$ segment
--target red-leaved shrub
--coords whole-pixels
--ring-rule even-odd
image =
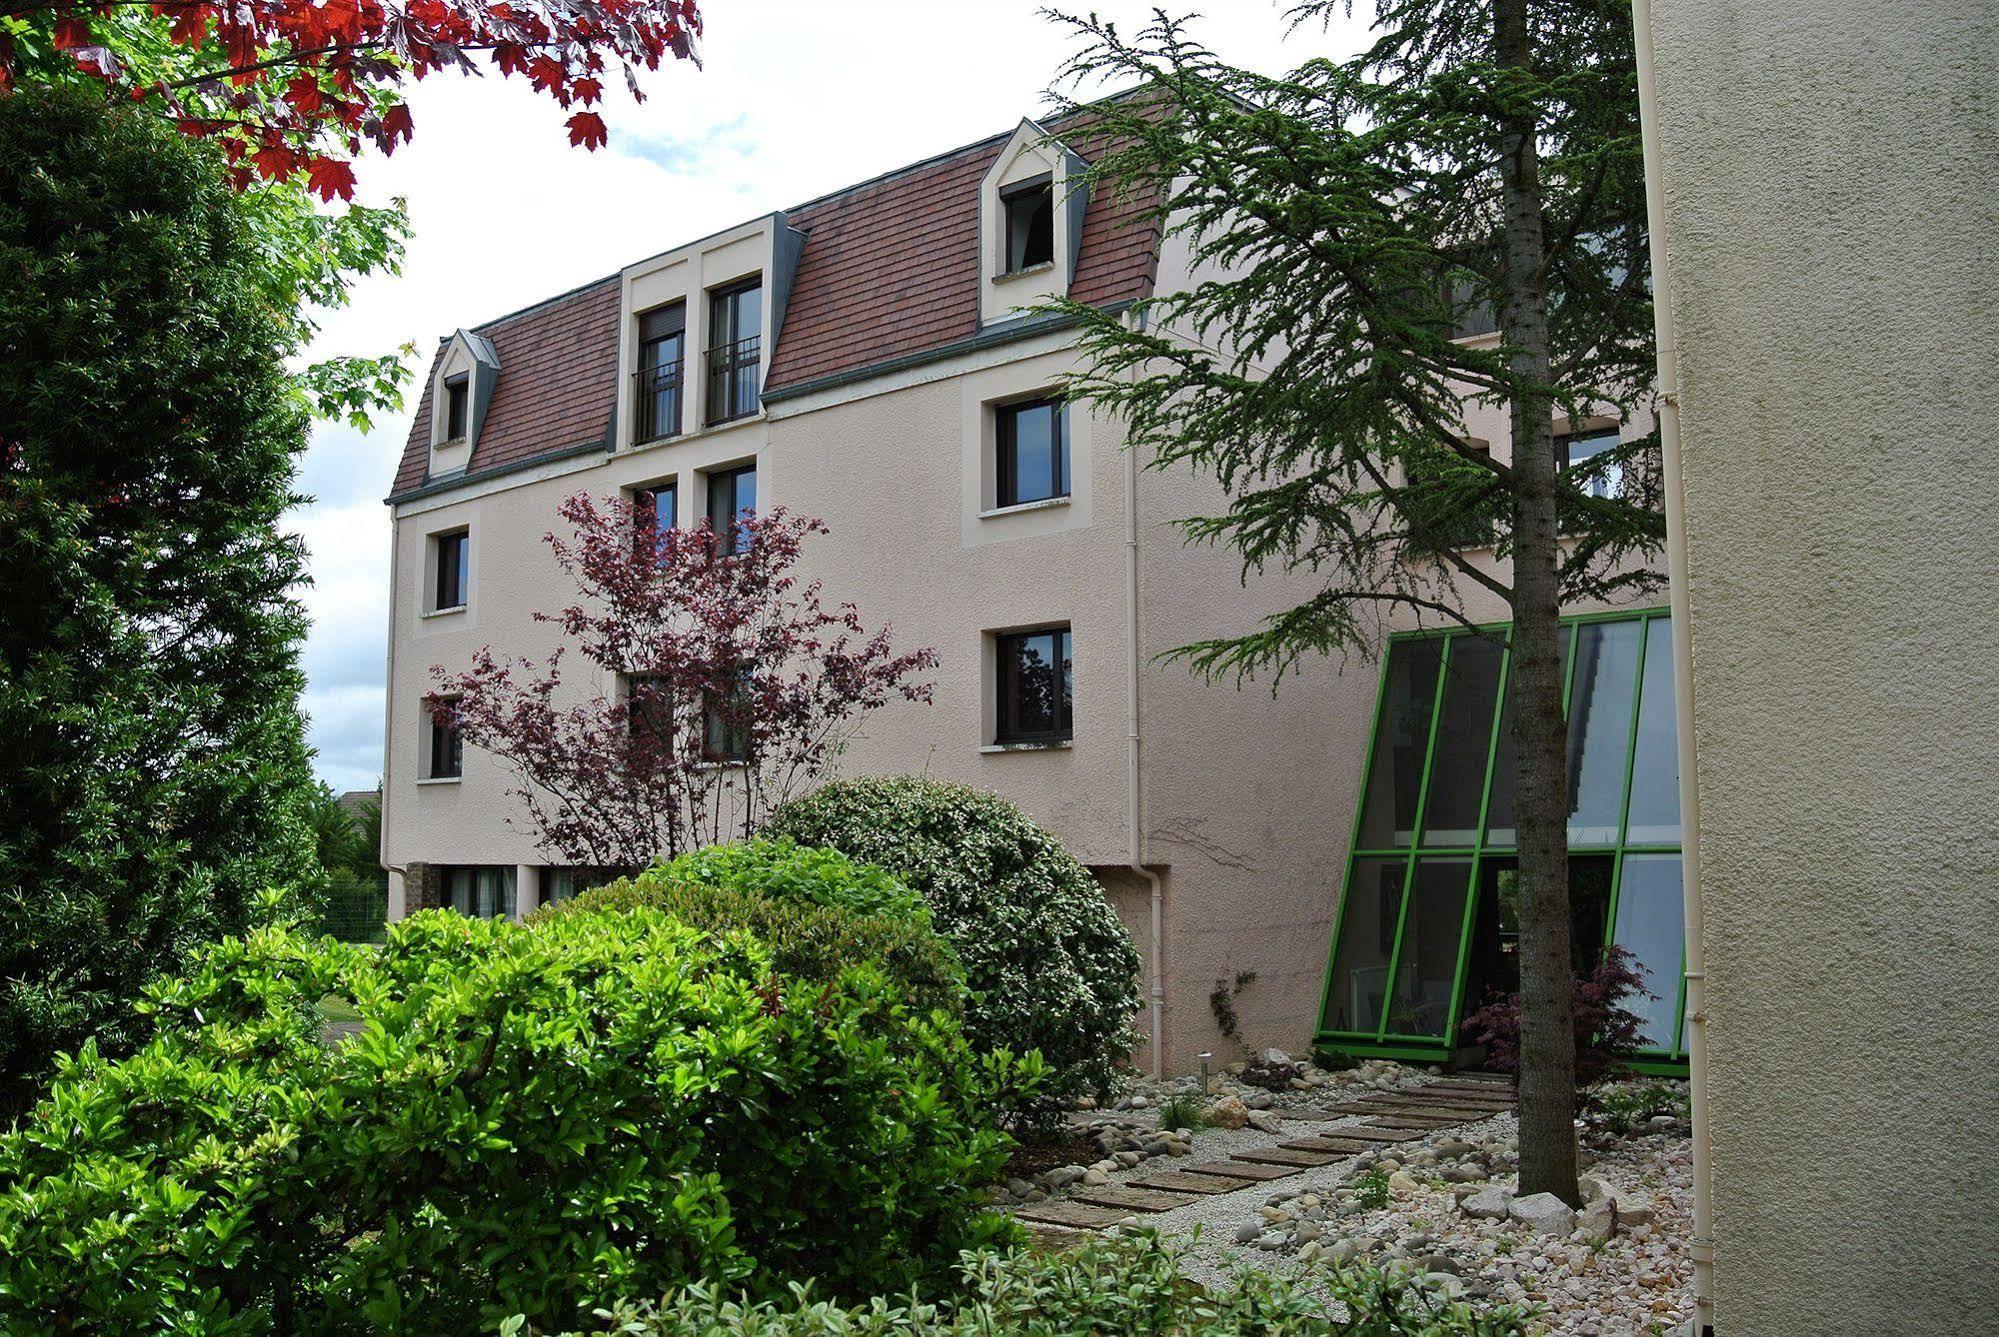
[[[1624,1004],[1635,997],[1655,997],[1644,987],[1643,972],[1630,952],[1614,944],[1608,948],[1594,972],[1574,976],[1575,1073],[1578,1089],[1587,1089],[1622,1067],[1638,1046],[1643,1020]],[[1502,1072],[1516,1072],[1519,1058],[1521,1009],[1519,993],[1492,994],[1486,1003],[1462,1022],[1460,1030],[1474,1042],[1486,1046],[1490,1066]]]

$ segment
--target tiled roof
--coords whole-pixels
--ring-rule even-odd
[[[979,327],[979,186],[1010,132],[803,205],[786,216],[806,237],[765,385],[771,392],[921,353],[976,335]],[[474,330],[496,347],[502,368],[466,476],[511,465],[604,438],[615,404],[620,280],[617,274]],[[1146,296],[1156,275],[1157,231],[1142,201],[1116,198],[1102,189],[1089,202],[1070,292],[1075,299],[1103,305]],[[426,373],[419,405],[392,493],[399,494],[425,483],[430,429],[430,373]],[[1066,139],[1087,160],[1091,151],[1086,136]]]

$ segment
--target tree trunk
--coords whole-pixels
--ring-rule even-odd
[[[1510,412],[1515,487],[1512,655],[1509,688],[1517,762],[1516,799],[1520,883],[1518,913],[1521,998],[1519,1192],[1548,1192],[1579,1206],[1573,1122],[1575,1101],[1570,902],[1566,834],[1566,726],[1563,714],[1555,460],[1551,401],[1543,394],[1515,393]],[[1538,387],[1549,383],[1548,317],[1536,120],[1530,109],[1504,121],[1501,166],[1506,297],[1499,316],[1516,380]],[[1533,64],[1526,0],[1495,0],[1494,58],[1499,65],[1525,71]]]

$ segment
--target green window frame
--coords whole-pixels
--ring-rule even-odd
[[[1507,623],[1479,627],[1478,631],[1502,642],[1497,684],[1491,705],[1476,823],[1468,843],[1463,828],[1453,826],[1445,843],[1430,842],[1429,817],[1453,655],[1477,634],[1465,629],[1419,631],[1392,636],[1382,660],[1368,748],[1360,778],[1336,926],[1330,946],[1317,1034],[1319,1044],[1358,1054],[1435,1062],[1446,1060],[1460,1048],[1459,1027],[1468,1010],[1465,995],[1482,874],[1491,861],[1509,863],[1518,856],[1513,839],[1494,840],[1490,823],[1511,659]],[[1631,795],[1640,753],[1639,729],[1648,678],[1670,691],[1670,673],[1647,674],[1647,655],[1670,652],[1671,621],[1666,609],[1642,609],[1563,618],[1564,710],[1574,702],[1578,656],[1573,652],[1584,626],[1636,623],[1636,658],[1632,671],[1613,840],[1571,843],[1571,852],[1613,860],[1601,948],[1615,942],[1627,866],[1633,860],[1679,859],[1683,852],[1680,840],[1633,839]],[[1396,655],[1418,645],[1435,648],[1439,666],[1431,692],[1413,828],[1406,843],[1365,844],[1368,798],[1388,722],[1384,717]],[[1437,870],[1462,863],[1465,867],[1456,965],[1442,1034],[1423,1034],[1395,1026],[1397,992],[1405,988],[1405,954],[1418,950],[1409,935],[1420,865],[1431,865],[1427,894],[1435,895]],[[1395,864],[1401,865],[1401,893],[1393,914],[1394,932],[1373,1029],[1336,1028],[1334,987],[1343,939],[1356,916],[1356,873],[1363,868],[1377,883],[1384,868],[1391,883]],[[1659,1021],[1672,1017],[1663,1045],[1641,1051],[1634,1066],[1643,1071],[1666,1073],[1685,1071],[1685,960],[1682,940],[1677,974],[1669,979],[1656,963],[1645,983],[1667,1006],[1654,1005]],[[1385,930],[1388,915],[1380,914],[1379,928]]]

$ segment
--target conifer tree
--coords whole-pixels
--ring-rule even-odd
[[[1507,691],[1516,744],[1521,987],[1521,1190],[1577,1199],[1565,740],[1558,641],[1563,603],[1623,596],[1659,584],[1650,304],[1635,61],[1629,9],[1621,0],[1381,0],[1369,49],[1350,61],[1310,60],[1282,78],[1233,68],[1166,16],[1133,35],[1093,18],[1067,18],[1084,40],[1066,75],[1137,87],[1120,99],[1063,109],[1096,118],[1112,148],[1090,164],[1089,189],[1136,195],[1189,247],[1202,282],[1116,313],[1068,302],[1052,307],[1081,325],[1085,364],[1070,392],[1126,424],[1130,445],[1155,466],[1210,471],[1226,491],[1227,510],[1185,522],[1190,539],[1233,547],[1245,571],[1311,572],[1321,583],[1312,597],[1239,632],[1175,652],[1207,676],[1282,676],[1306,656],[1372,654],[1388,613],[1469,624],[1464,594],[1477,589],[1511,608]],[[1622,445],[1572,463],[1555,427],[1607,418],[1624,427]],[[1480,442],[1465,429],[1468,404],[1504,414],[1510,440]],[[1293,12],[1303,41],[1347,2],[1312,0]]]

